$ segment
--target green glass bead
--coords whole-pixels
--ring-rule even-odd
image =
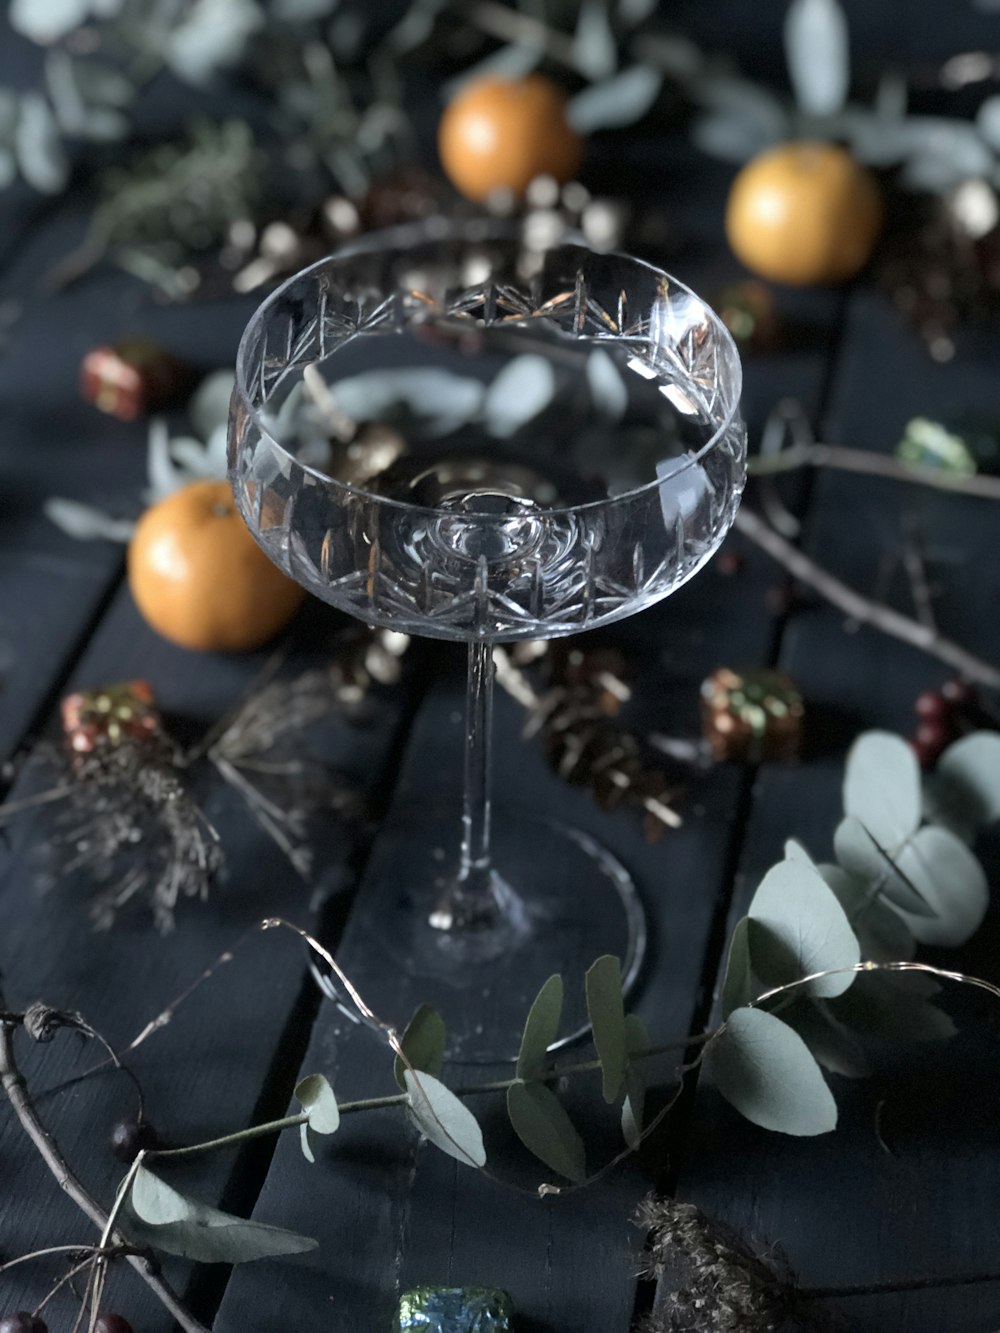
[[[435,1287],[427,1286],[412,1289],[402,1294],[399,1300],[397,1330],[402,1333],[420,1329],[421,1333],[508,1333],[512,1330],[513,1307],[509,1295],[502,1290],[482,1287]]]

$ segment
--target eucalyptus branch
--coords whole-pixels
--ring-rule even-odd
[[[882,477],[892,480],[985,499],[1000,500],[1000,477],[979,474],[970,476],[958,474],[941,469],[900,462],[892,456],[855,448],[812,442],[799,442],[772,454],[756,456],[747,461],[748,475],[755,477],[771,477],[799,470],[805,467],[826,468]]]
[[[494,0],[477,0],[464,11],[470,22],[488,35],[502,40],[540,49],[551,59],[576,71],[578,67],[573,38],[522,10],[513,10]]]
[[[108,1227],[109,1216],[75,1176],[54,1140],[40,1120],[16,1061],[13,1046],[14,1025],[3,1021],[0,1025],[0,1083],[21,1125],[58,1184],[100,1231]],[[117,1245],[121,1245],[127,1261],[150,1288],[185,1333],[211,1333],[183,1305],[174,1291],[159,1274],[150,1260],[133,1252],[126,1238],[112,1226],[107,1239]]]
[[[904,615],[885,605],[871,600],[840,580],[775,531],[758,515],[744,506],[737,512],[734,525],[742,534],[772,557],[797,579],[811,587],[857,622],[867,624],[920,650],[952,667],[968,679],[993,689],[1000,689],[1000,669],[941,635],[934,627]]]

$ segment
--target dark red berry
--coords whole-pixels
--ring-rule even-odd
[[[716,559],[716,569],[719,574],[731,577],[741,572],[744,564],[744,557],[740,552],[723,550]]]
[[[932,767],[941,753],[940,749],[936,747],[929,747],[915,740],[911,740],[909,743],[921,768],[928,769]]]
[[[930,720],[919,723],[916,733],[917,743],[929,747],[945,748],[950,742],[952,738],[952,730],[948,724],[940,720]]]
[[[930,721],[944,720],[950,716],[951,710],[951,704],[942,692],[926,691],[919,695],[915,702],[915,711],[920,718]]]
[[[140,1150],[151,1150],[158,1146],[157,1136],[152,1126],[146,1122],[128,1121],[120,1121],[114,1125],[110,1138],[110,1146],[115,1157],[126,1164],[131,1164]]]
[[[94,1327],[95,1333],[134,1333],[131,1324],[123,1317],[114,1313],[106,1313],[99,1316],[95,1322]]]
[[[41,1318],[25,1311],[21,1311],[4,1317],[0,1322],[0,1333],[47,1333],[47,1325]]]
[[[942,696],[951,704],[960,706],[965,705],[973,701],[974,693],[972,686],[965,682],[958,680],[949,680],[943,685],[941,691]]]

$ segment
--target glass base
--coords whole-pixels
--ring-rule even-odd
[[[589,1032],[584,989],[584,972],[597,957],[610,952],[621,960],[624,989],[632,987],[640,968],[647,938],[643,911],[632,879],[618,861],[582,832],[515,812],[501,812],[494,825],[493,856],[502,911],[485,922],[458,930],[439,929],[449,878],[457,872],[458,852],[434,845],[427,835],[433,824],[425,808],[392,822],[377,846],[368,876],[369,883],[353,922],[352,965],[363,997],[381,1017],[401,1030],[419,1004],[428,1004],[440,1011],[447,1029],[447,1060],[462,1063],[496,1063],[516,1058],[527,1013],[541,985],[555,972],[564,976],[565,998],[559,1039],[552,1050]],[[317,979],[330,999],[343,1000],[327,976],[317,970]]]

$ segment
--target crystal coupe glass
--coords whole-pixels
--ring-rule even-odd
[[[251,320],[239,347],[228,462],[235,499],[253,536],[276,564],[320,598],[369,624],[469,645],[462,831],[435,806],[433,772],[410,813],[394,811],[395,836],[376,843],[369,942],[396,981],[397,1023],[416,1000],[444,1010],[451,1053],[464,1061],[510,1058],[530,999],[553,971],[567,972],[567,1030],[583,1029],[581,970],[601,952],[619,955],[626,987],[637,976],[646,937],[639,897],[625,869],[587,835],[546,819],[542,810],[499,812],[494,831],[489,783],[494,643],[577,634],[622,619],[661,600],[695,574],[717,548],[733,519],[745,477],[745,433],[739,414],[741,368],[734,342],[713,312],[689,288],[643,261],[566,242],[537,253],[498,223],[436,221],[373,235],[296,275],[268,297]],[[353,441],[342,417],[368,423]]]

